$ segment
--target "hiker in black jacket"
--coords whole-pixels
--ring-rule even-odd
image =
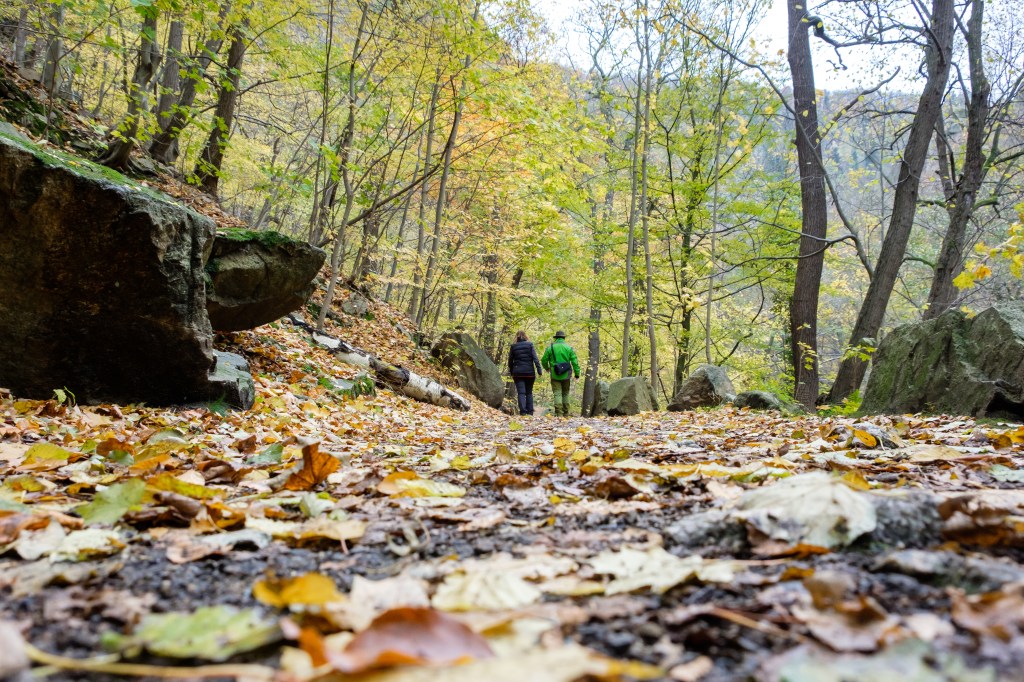
[[[519,411],[521,415],[534,415],[533,388],[536,376],[543,374],[540,361],[534,346],[528,339],[527,335],[523,330],[516,333],[515,341],[509,349],[508,364],[509,373],[513,379],[517,390]]]

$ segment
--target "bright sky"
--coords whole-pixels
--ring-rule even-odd
[[[892,71],[884,62],[878,63],[878,51],[872,52],[867,48],[852,48],[843,51],[843,59],[848,68],[844,71],[833,68],[831,64],[836,61],[834,49],[819,40],[812,40],[815,64],[815,77],[817,87],[828,90],[845,90],[870,87]],[[561,53],[571,55],[577,60],[584,55],[574,53],[576,42],[573,38],[573,17],[586,3],[582,0],[532,0],[534,5],[546,18],[559,43]],[[786,48],[787,24],[785,0],[773,0],[772,5],[758,28],[756,36],[765,55],[774,55]],[[912,77],[915,64],[904,63],[901,73]],[[780,75],[780,85],[788,84],[788,70]],[[896,87],[906,87],[908,81],[901,78],[892,84]],[[915,58],[908,55],[906,62],[912,62]],[[811,9],[813,14],[814,5],[812,1]]]

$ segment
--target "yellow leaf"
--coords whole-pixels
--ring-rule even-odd
[[[345,597],[338,591],[333,579],[318,573],[308,573],[299,577],[277,579],[273,577],[258,581],[253,587],[253,594],[256,599],[271,606],[282,608],[296,605],[315,606],[344,601]]]

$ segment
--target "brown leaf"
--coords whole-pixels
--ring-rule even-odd
[[[309,490],[323,482],[332,473],[338,470],[340,466],[340,461],[331,455],[319,451],[319,441],[302,447],[303,465],[301,469],[290,476],[284,486],[285,490]]]
[[[15,541],[23,530],[34,530],[44,527],[49,524],[49,520],[46,516],[21,513],[4,512],[0,510],[0,546]]]
[[[953,591],[952,596],[952,619],[958,626],[980,635],[990,635],[1006,642],[1024,636],[1024,584],[1008,585],[998,591],[968,596],[960,591]]]
[[[484,638],[456,619],[433,609],[421,607],[402,607],[387,611],[375,619],[368,628],[360,633],[339,653],[330,655],[331,661],[337,669],[350,674],[372,669],[403,665],[452,665],[475,659],[493,657],[494,653]]]

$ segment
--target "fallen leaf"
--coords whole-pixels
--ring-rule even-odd
[[[75,510],[85,521],[87,525],[102,524],[114,524],[130,510],[139,508],[147,496],[145,480],[133,478],[113,485],[97,493],[90,503],[79,506]]]
[[[1007,586],[1000,590],[976,595],[965,595],[961,590],[953,591],[952,596],[953,603],[951,612],[954,623],[958,626],[980,635],[992,636],[1006,642],[1024,637],[1024,583]]]
[[[399,471],[389,475],[378,484],[377,490],[383,494],[396,497],[463,497],[467,491],[459,486],[445,482],[422,478],[414,472],[408,471]]]
[[[292,473],[284,485],[285,490],[309,490],[325,481],[330,474],[338,470],[341,461],[327,453],[320,452],[319,447],[320,443],[316,442],[302,446],[303,465],[299,471]]]
[[[448,611],[496,610],[519,608],[539,601],[542,596],[541,590],[513,573],[501,571],[487,571],[486,570],[453,573],[438,587],[431,604],[436,608]]]
[[[329,659],[335,668],[349,674],[399,665],[454,665],[477,659],[493,657],[493,653],[485,639],[454,618],[434,609],[418,607],[403,607],[390,610],[380,615],[348,644],[342,652],[330,655]]]
[[[344,601],[345,597],[338,591],[334,582],[330,577],[317,573],[308,573],[297,577],[283,578],[271,577],[257,582],[253,587],[253,595],[260,602],[279,608],[298,606],[319,606]]]
[[[693,578],[706,582],[730,582],[734,576],[731,563],[706,560],[696,555],[680,558],[669,553],[660,547],[654,547],[644,552],[629,548],[617,551],[606,550],[589,561],[594,573],[611,576],[615,578],[605,587],[605,594],[612,595],[648,588],[659,594]]]
[[[281,633],[277,623],[262,616],[254,609],[239,610],[233,606],[221,606],[201,607],[192,613],[173,612],[146,615],[131,635],[106,634],[102,640],[109,649],[130,655],[144,649],[155,655],[176,658],[196,658],[213,661],[223,661],[238,653],[252,650],[281,639]]]
[[[765,554],[781,554],[801,546],[832,548],[848,545],[861,536],[874,530],[876,525],[875,509],[866,493],[854,491],[842,480],[821,472],[813,472],[795,476],[777,483],[746,492],[737,504],[737,516],[759,535],[751,538],[756,550]]]

